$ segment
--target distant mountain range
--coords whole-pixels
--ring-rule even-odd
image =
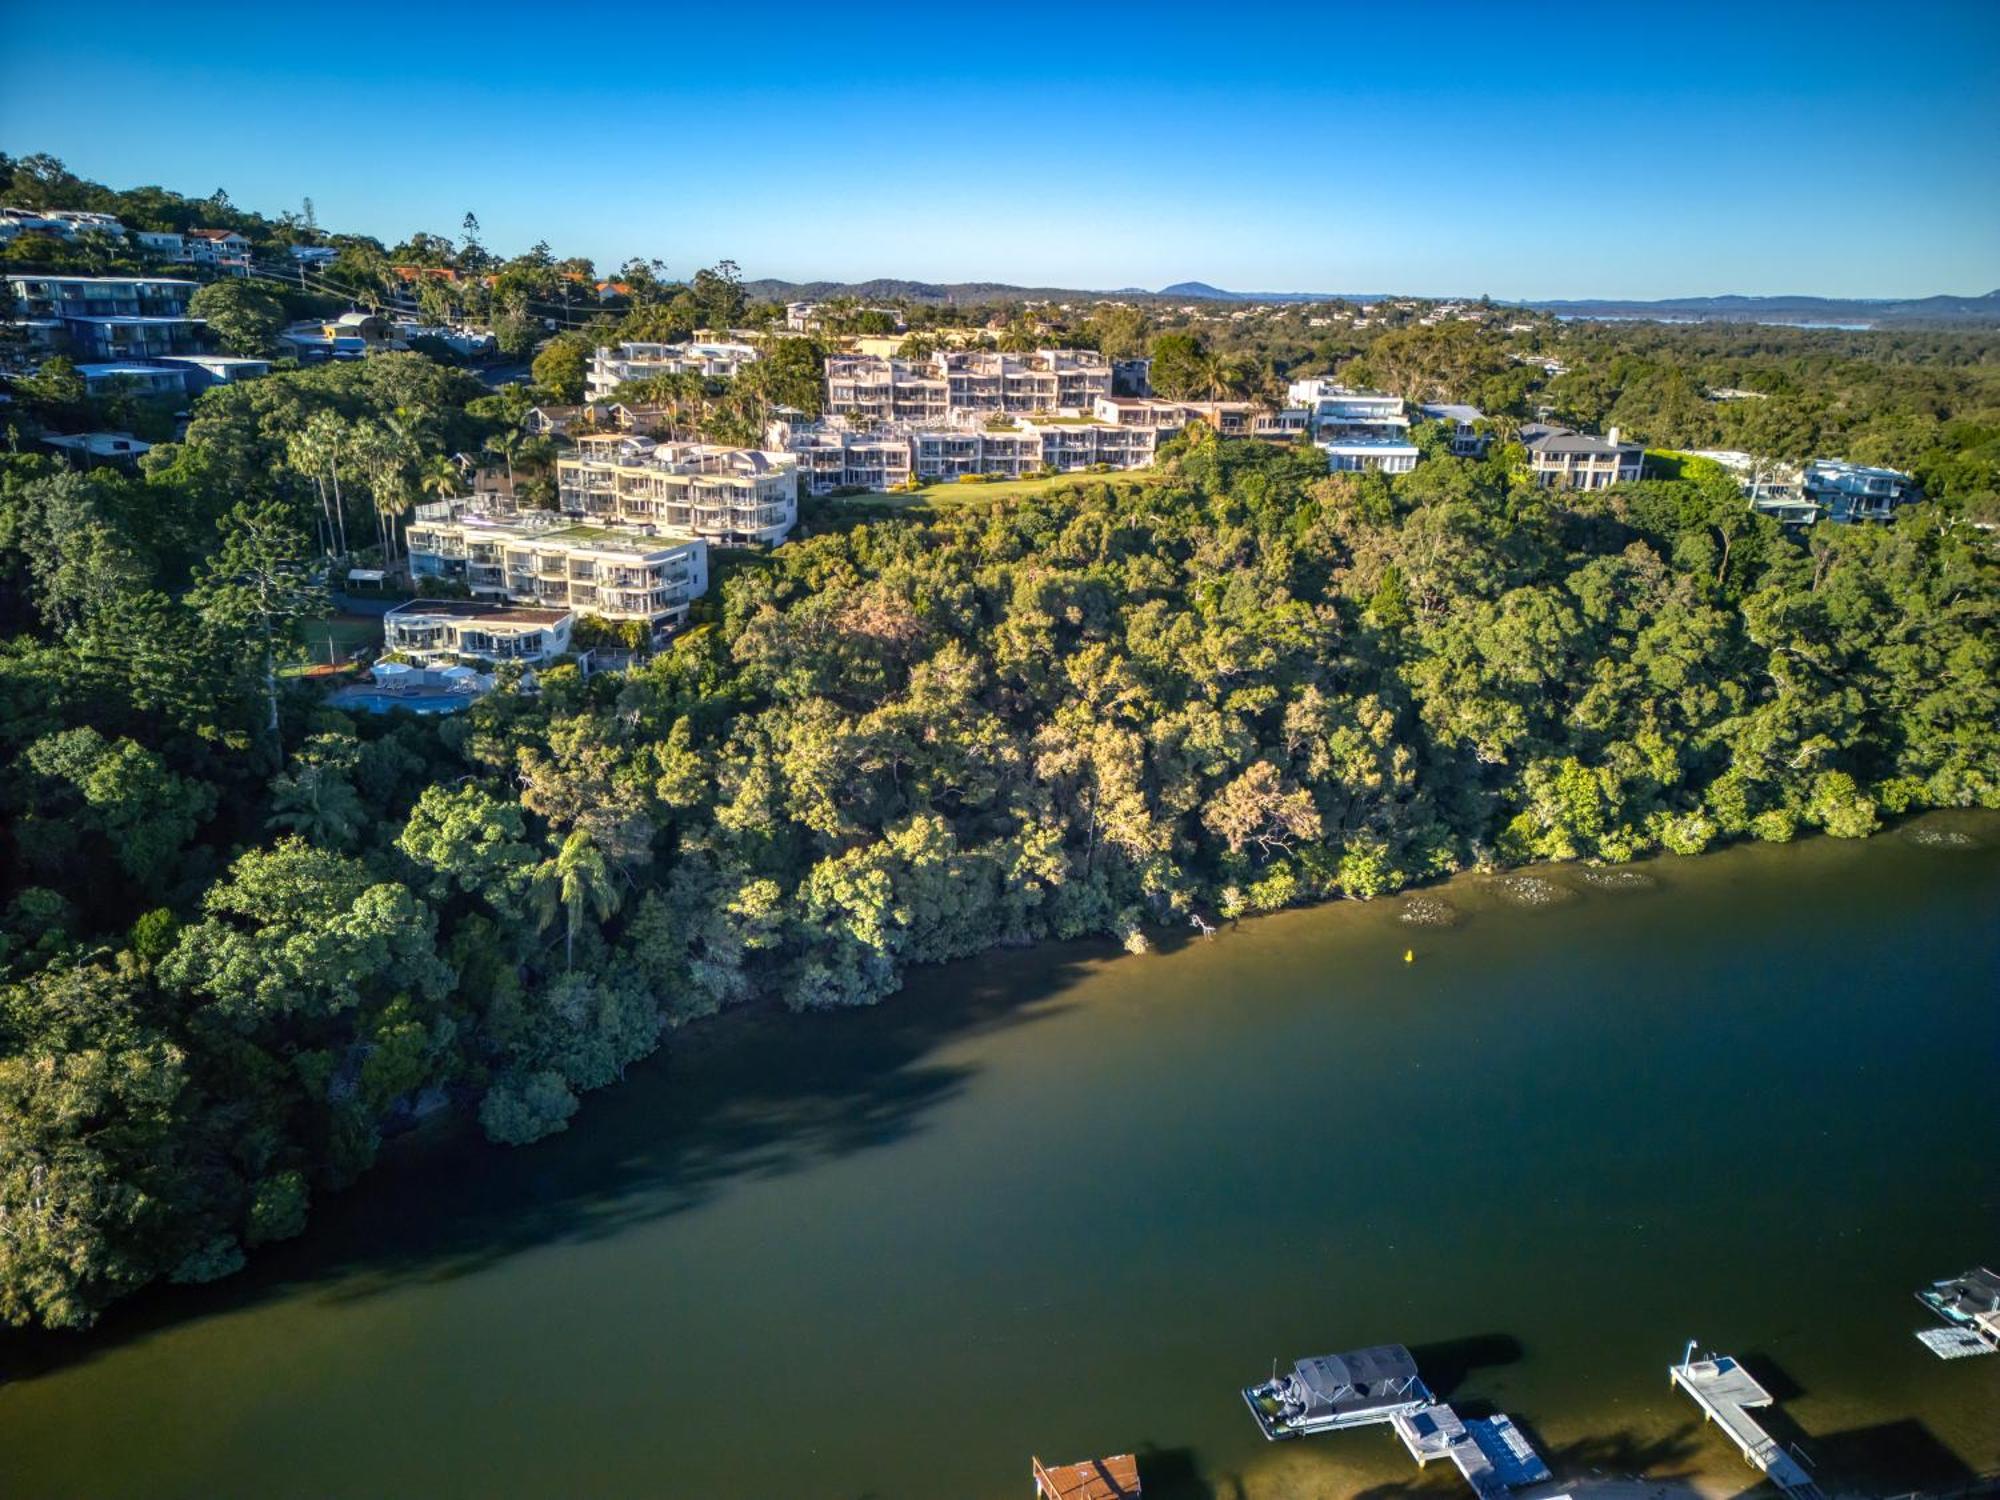
[[[1826,298],[1806,295],[1685,297],[1654,300],[1620,299],[1552,299],[1507,304],[1578,318],[1731,321],[1812,325],[1906,326],[1946,324],[2000,326],[2000,289],[1981,296],[1940,295],[1907,299]],[[765,279],[745,284],[752,297],[776,300],[816,300],[845,295],[869,299],[900,299],[946,303],[976,303],[1018,299],[1077,300],[1110,297],[1133,300],[1293,303],[1333,301],[1374,302],[1408,293],[1232,292],[1201,281],[1180,281],[1155,291],[1133,287],[1110,290],[1022,286],[995,282],[929,283],[889,277],[854,283],[819,281],[802,283]]]

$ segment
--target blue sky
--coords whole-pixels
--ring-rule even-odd
[[[1198,279],[1235,289],[1646,297],[1727,292],[1897,296],[2000,288],[2000,3],[1559,5],[1011,6],[717,5],[574,9],[545,5],[140,5],[9,0],[0,65],[0,150],[54,152],[80,174],[120,186],[154,183],[275,213],[312,196],[322,224],[397,240],[415,228],[454,236],[467,208],[478,212],[489,247],[512,253],[540,239],[609,268],[630,255],[660,256],[679,275],[727,255],[753,277],[858,279],[876,275],[1108,288]]]

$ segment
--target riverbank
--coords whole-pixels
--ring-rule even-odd
[[[1017,1495],[1027,1454],[1139,1450],[1166,1497],[1451,1494],[1456,1475],[1418,1475],[1385,1433],[1265,1445],[1234,1393],[1272,1361],[1386,1338],[1404,1341],[1462,1410],[1493,1406],[1521,1420],[1566,1485],[1633,1475],[1721,1499],[1750,1475],[1664,1380],[1689,1335],[1757,1359],[1833,1488],[1883,1492],[1944,1484],[1994,1466],[2000,1370],[1935,1362],[1916,1344],[1914,1287],[1982,1258],[2000,1189],[1989,1157],[2000,1114],[1954,1059],[1992,1055],[2000,819],[1969,818],[1980,848],[1925,848],[1901,828],[1870,842],[1753,846],[1647,866],[1655,886],[1606,890],[1558,868],[1574,899],[1521,908],[1473,874],[1437,888],[1464,912],[1454,928],[1412,930],[1391,900],[1283,912],[1135,958],[1098,943],[1008,951],[912,975],[907,992],[870,1011],[732,1020],[634,1071],[566,1134],[517,1152],[459,1142],[404,1157],[325,1209],[305,1240],[276,1247],[236,1283],[149,1296],[0,1391],[0,1490],[27,1495],[654,1493],[849,1495]]]

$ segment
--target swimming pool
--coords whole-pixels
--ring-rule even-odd
[[[468,693],[415,691],[395,693],[365,688],[347,688],[331,693],[326,701],[328,706],[381,714],[401,710],[423,715],[441,715],[458,711],[469,705],[475,695]]]

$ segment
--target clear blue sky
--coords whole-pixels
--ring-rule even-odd
[[[151,4],[10,0],[0,54],[0,150],[55,152],[80,174],[121,186],[151,182],[276,213],[312,196],[323,224],[395,240],[417,228],[451,236],[472,208],[491,248],[512,253],[540,239],[609,268],[630,255],[659,256],[679,275],[727,255],[750,276],[851,279],[882,276],[1104,287],[1203,279],[1231,289],[1438,292],[1534,297],[1797,292],[1896,296],[2000,288],[2000,2],[1467,5],[985,5],[705,4],[698,6]]]

